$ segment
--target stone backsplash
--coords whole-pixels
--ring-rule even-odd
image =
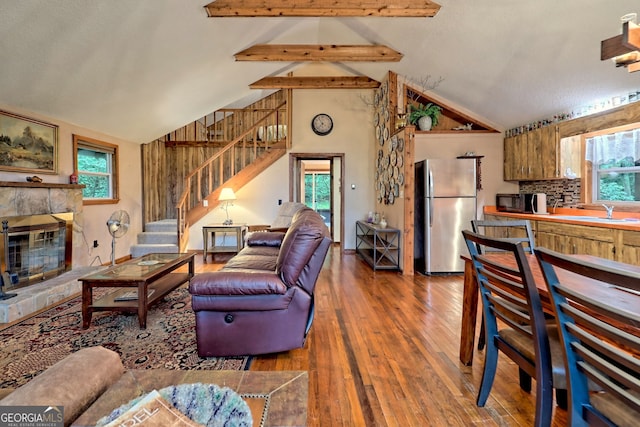
[[[561,180],[551,180],[520,182],[520,193],[545,193],[547,196],[547,205],[552,208],[557,200],[559,201],[557,207],[575,207],[580,203],[581,183],[581,179],[563,179]]]

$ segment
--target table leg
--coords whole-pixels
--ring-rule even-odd
[[[147,285],[143,283],[138,285],[138,312],[139,324],[141,329],[146,329],[146,325],[148,306],[148,298]]]
[[[189,278],[190,278],[194,277],[195,273],[195,264],[194,257],[191,257],[188,263]]]
[[[207,258],[208,238],[208,232],[204,227],[203,230],[203,260],[205,264],[207,262]]]
[[[474,346],[478,301],[478,287],[474,275],[472,261],[465,259],[465,263],[463,285],[463,305],[461,327],[460,345],[459,356],[460,360],[464,365],[471,366],[473,361]]]
[[[90,325],[92,316],[92,309],[90,308],[92,304],[92,288],[88,282],[82,281],[82,313],[83,329],[87,329]]]

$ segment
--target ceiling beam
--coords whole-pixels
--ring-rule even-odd
[[[379,17],[434,17],[440,9],[440,5],[429,0],[391,0],[384,2],[369,0],[296,0],[284,2],[280,0],[217,0],[204,6],[209,17],[334,17],[338,16]]]
[[[633,50],[640,50],[640,27],[632,22],[625,22],[623,25],[623,44],[627,47]]]
[[[358,76],[352,77],[348,76],[330,77],[308,77],[265,77],[249,85],[250,89],[362,89],[377,88],[380,86],[380,82],[365,76]]]
[[[613,37],[601,41],[601,60],[606,60],[638,50],[640,50],[640,27],[632,23],[626,22],[623,25],[623,33]]]
[[[377,62],[397,62],[402,59],[403,54],[383,45],[322,45],[300,44],[257,44],[235,54],[236,61],[280,61],[303,62],[314,61],[337,62],[354,62],[358,61]]]

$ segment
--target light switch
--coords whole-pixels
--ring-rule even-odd
[[[351,184],[351,189],[354,190],[356,189],[356,185],[355,184]]]
[[[202,205],[203,203],[203,207],[208,207],[208,200],[204,199],[203,198]]]

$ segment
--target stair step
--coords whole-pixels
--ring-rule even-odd
[[[161,220],[147,223],[145,226],[145,232],[170,232],[177,233],[177,219],[164,219],[166,220]]]
[[[178,245],[168,244],[137,244],[131,246],[130,250],[132,258],[137,258],[144,255],[152,253],[178,253],[179,251]]]
[[[177,237],[177,233],[175,230],[172,232],[146,232],[138,233],[137,238],[138,244],[170,244],[177,245],[178,241]]]

